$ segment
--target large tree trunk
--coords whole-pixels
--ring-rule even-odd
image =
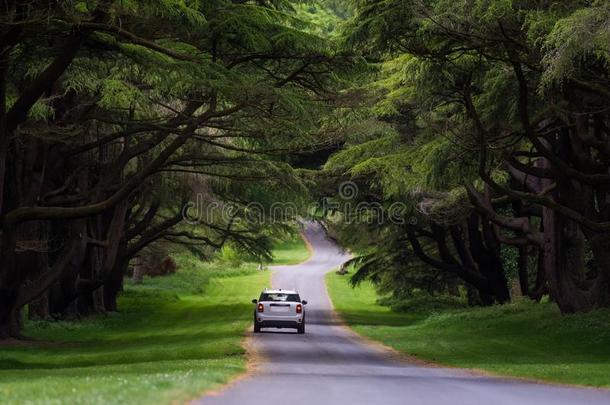
[[[102,288],[103,266],[107,242],[106,237],[112,216],[107,211],[89,218],[85,222],[86,236],[97,243],[91,243],[87,246],[83,263],[78,272],[78,276],[75,280],[75,284],[77,293],[77,308],[80,315],[85,316],[104,312],[103,293]],[[78,180],[85,188],[88,182],[86,175]],[[96,199],[103,199],[103,193],[99,191],[96,195]]]
[[[75,280],[77,293],[77,305],[79,313],[83,316],[93,315],[92,314],[104,312],[103,293],[100,289],[103,284],[101,278],[104,255],[105,248],[91,244],[87,247],[85,259],[78,274],[78,278]]]
[[[581,228],[579,224],[551,209],[544,207],[543,211],[544,245],[544,259],[545,273],[549,286],[549,292],[552,298],[558,305],[562,313],[584,312],[608,304],[608,264],[610,264],[610,255],[607,251],[610,246],[610,235],[596,234],[589,230]],[[595,217],[599,203],[595,203],[595,192],[593,187],[564,176],[556,179],[555,190],[551,195],[561,204],[583,213],[587,217]],[[553,145],[555,151],[560,158],[568,160],[583,152],[582,145],[577,136],[579,132],[587,131],[576,124],[577,130],[571,131],[565,128],[555,139]],[[597,277],[587,277],[584,259],[585,245],[585,232],[589,240],[590,246],[596,259],[599,257],[598,272]],[[543,183],[545,189],[550,189],[550,181],[545,179]],[[545,159],[545,165],[550,165]],[[588,170],[586,166],[581,170]]]
[[[544,259],[545,254],[544,249],[538,248],[537,259],[536,279],[535,286],[528,296],[534,301],[539,302],[542,298],[542,296],[548,293],[548,289],[545,270]]]
[[[596,307],[610,307],[610,235],[606,234],[599,234],[586,232],[587,239],[589,243],[595,260],[593,274],[587,275],[587,279],[591,284],[589,290],[592,300],[596,303]]]
[[[107,235],[108,245],[106,252],[103,270],[104,274],[104,306],[107,311],[117,311],[117,297],[123,286],[123,278],[127,268],[127,263],[123,263],[120,259],[121,253],[124,253],[126,249],[126,243],[124,239],[124,226],[129,206],[127,201],[125,201],[115,207]]]
[[[16,236],[13,230],[3,229],[0,235],[0,314],[0,338],[15,337],[21,335],[20,324],[16,320],[16,312],[20,283],[17,262],[17,258],[15,252]]]
[[[40,297],[29,303],[28,308],[28,315],[29,319],[40,319],[45,320],[49,318],[51,313],[50,310],[49,299],[49,295],[48,290],[40,296]]]
[[[103,291],[104,293],[104,303],[106,311],[117,311],[118,309],[117,299],[119,294],[123,289],[123,281],[128,265],[128,261],[124,261],[116,264],[112,272],[106,280]]]
[[[23,328],[23,323],[22,314],[20,310],[12,310],[8,311],[0,310],[0,339],[12,338],[21,339],[23,338],[22,332]]]
[[[543,218],[545,235],[544,256],[545,275],[549,285],[549,292],[552,298],[558,305],[562,313],[571,313],[591,310],[597,305],[585,287],[583,274],[584,266],[584,238],[578,226],[575,222],[563,217],[546,207],[543,211]]]
[[[508,286],[508,282],[505,275],[498,242],[495,237],[492,227],[488,220],[481,218],[479,214],[470,216],[468,227],[471,254],[477,264],[480,273],[484,275],[487,280],[488,289],[483,293],[490,296],[490,298],[482,294],[481,298],[484,303],[505,303],[510,301],[510,292]]]
[[[0,290],[0,339],[10,338],[8,337],[20,338],[22,330],[21,314],[16,308],[16,302],[17,298],[14,291],[4,291]]]

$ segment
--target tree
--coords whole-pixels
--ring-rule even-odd
[[[48,299],[53,310],[81,315],[100,310],[117,310],[116,299],[129,261],[145,247],[161,240],[216,249],[228,240],[258,255],[268,255],[268,245],[261,236],[264,225],[247,220],[247,203],[271,201],[263,195],[299,200],[305,190],[282,157],[286,152],[314,149],[328,143],[318,124],[335,99],[342,73],[352,68],[349,56],[338,53],[327,40],[298,29],[299,23],[288,2],[255,2],[218,0],[205,2],[160,1],[134,2],[95,1],[69,2],[9,2],[2,26],[2,50],[0,113],[0,213],[1,217],[0,268],[0,336],[20,336],[20,308],[37,299]],[[236,207],[229,217],[218,215],[207,218],[194,230],[185,227],[180,203],[192,196],[188,179],[208,185],[206,197]]]
[[[427,2],[413,1],[358,1],[357,16],[348,29],[348,43],[365,51],[369,57],[384,61],[391,71],[381,73],[382,102],[375,112],[393,120],[406,122],[399,131],[403,138],[396,144],[419,148],[421,152],[416,158],[395,148],[383,170],[394,170],[394,177],[384,176],[388,183],[404,186],[403,198],[417,190],[400,180],[410,175],[412,165],[421,159],[429,163],[419,175],[449,179],[449,187],[433,186],[424,191],[458,192],[461,187],[461,205],[468,199],[482,217],[478,232],[490,227],[499,243],[519,247],[522,256],[532,248],[539,252],[541,269],[534,297],[548,285],[550,294],[564,313],[582,311],[609,305],[607,203],[608,160],[606,155],[608,88],[608,36],[604,26],[609,10],[607,2],[598,1],[534,4],[513,1],[481,2],[473,0]],[[440,174],[449,166],[431,160],[436,149],[425,151],[426,146],[442,143],[444,138],[455,152],[450,158],[463,170]],[[587,250],[595,258],[585,265],[584,259]],[[452,222],[451,209],[442,221]],[[353,169],[371,166],[370,161]],[[524,278],[520,284],[530,287]]]

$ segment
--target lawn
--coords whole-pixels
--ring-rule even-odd
[[[273,251],[273,265],[288,265],[300,263],[307,260],[311,254],[305,242],[301,236],[296,236],[277,243]]]
[[[347,283],[348,277],[331,272],[327,276],[328,289],[335,308],[356,332],[394,348],[401,352],[424,359],[452,366],[478,369],[497,374],[538,379],[557,382],[610,388],[610,310],[601,310],[579,315],[561,316],[553,303],[536,304],[524,301],[508,305],[485,308],[474,308],[447,310],[436,312],[417,310],[410,312],[395,312],[377,303],[377,294],[369,283],[353,289]]]
[[[269,283],[269,272],[258,272],[254,263],[232,268],[185,259],[179,272],[174,275],[145,280],[141,285],[128,284],[120,299],[120,312],[91,318],[78,322],[29,322],[24,333],[39,340],[19,347],[0,347],[0,402],[4,404],[109,404],[152,404],[179,402],[198,397],[202,391],[218,387],[245,369],[246,361],[242,344],[245,329],[251,322],[251,300]]]

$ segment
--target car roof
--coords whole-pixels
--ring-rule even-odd
[[[269,293],[273,294],[277,293],[292,294],[298,294],[298,291],[297,291],[293,289],[266,289],[262,292],[265,293]]]

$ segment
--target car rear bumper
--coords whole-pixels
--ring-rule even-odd
[[[254,318],[260,327],[295,328],[299,326],[303,323],[303,317],[301,314],[294,316],[286,316],[268,315],[256,313]]]
[[[286,328],[298,328],[302,323],[303,322],[290,321],[268,320],[267,321],[259,322],[259,326],[263,328],[265,327]]]

